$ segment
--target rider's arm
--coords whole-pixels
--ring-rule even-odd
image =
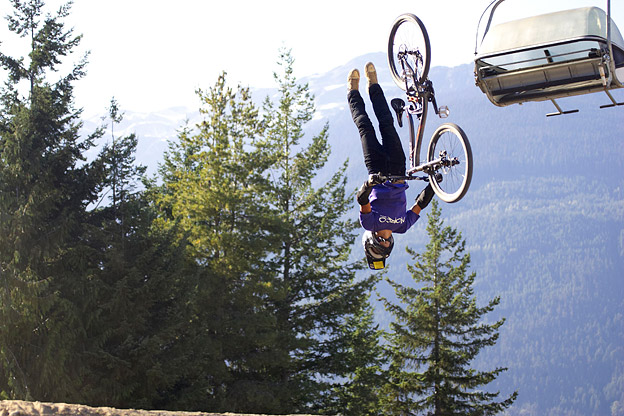
[[[434,191],[429,183],[421,192],[417,197],[415,201],[415,205],[410,209],[416,214],[420,214],[421,210],[427,207],[434,195]]]
[[[363,214],[367,214],[372,212],[371,204],[369,203],[368,203],[364,205],[360,205],[360,212]]]

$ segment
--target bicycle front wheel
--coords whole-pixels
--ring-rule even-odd
[[[429,172],[429,177],[431,185],[435,192],[442,201],[449,203],[453,203],[458,201],[466,194],[471,182],[473,167],[471,146],[464,131],[457,125],[450,123],[446,123],[437,128],[432,137],[428,147],[427,157],[428,163],[437,159],[444,158],[447,162],[443,164],[434,172]],[[435,178],[435,173],[440,173],[442,176],[442,182],[437,182]]]
[[[394,22],[389,36],[388,49],[388,60],[391,73],[395,82],[401,89],[406,90],[413,86],[414,82],[420,83],[426,80],[429,71],[431,50],[429,38],[424,25],[420,19],[413,14],[402,14]]]

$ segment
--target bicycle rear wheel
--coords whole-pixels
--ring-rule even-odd
[[[414,79],[420,83],[426,79],[429,71],[431,50],[429,38],[424,25],[420,19],[413,14],[401,14],[394,22],[389,36],[388,49],[388,60],[391,73],[395,82],[401,89],[406,90],[413,86]],[[406,68],[403,67],[400,55],[405,57]]]
[[[453,203],[458,201],[466,194],[471,182],[473,167],[471,146],[464,131],[457,125],[450,123],[445,123],[436,129],[428,146],[427,161],[430,162],[439,158],[443,155],[453,163],[446,166],[442,166],[435,172],[429,173],[430,182],[435,192],[442,201],[449,203]],[[443,179],[440,183],[436,181],[434,176],[436,172],[441,174]]]

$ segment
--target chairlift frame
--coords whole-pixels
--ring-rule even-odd
[[[558,111],[546,115],[550,116],[574,113],[579,110],[563,110],[555,100],[561,97],[579,95],[593,92],[604,91],[612,103],[600,106],[600,108],[615,107],[624,103],[617,102],[609,90],[624,87],[623,83],[616,74],[616,64],[613,52],[611,10],[610,0],[607,0],[606,24],[607,34],[606,43],[607,49],[606,53],[601,49],[576,50],[569,55],[586,52],[587,58],[566,61],[559,63],[555,63],[553,58],[562,58],[566,53],[551,55],[547,47],[554,47],[578,42],[578,38],[542,45],[531,45],[508,53],[518,53],[536,50],[543,47],[544,56],[535,58],[487,66],[480,58],[478,51],[479,45],[483,43],[490,29],[496,9],[506,0],[493,0],[484,11],[478,23],[475,44],[475,81],[491,102],[498,106],[504,106],[516,103],[520,104],[530,101],[541,101],[550,100]],[[567,84],[572,82],[565,79],[551,82],[546,74],[572,72],[573,66],[591,72],[591,76],[580,77],[575,79],[576,86],[566,89]],[[507,89],[503,88],[501,80],[522,80],[532,76],[536,79],[542,77],[547,80],[541,84],[532,84],[528,89],[522,82]],[[543,65],[536,65],[532,68],[523,68],[505,73],[501,68],[506,65],[526,64],[538,60],[548,62]],[[490,11],[486,26],[479,43],[479,27],[488,10]],[[505,56],[506,52],[502,51],[485,56],[487,58]],[[489,87],[492,83],[492,78],[499,87],[495,94]],[[493,68],[499,68],[502,72],[494,71],[487,71]],[[602,87],[596,82],[601,79]],[[604,44],[604,38],[600,37],[602,41],[598,43]],[[503,98],[496,99],[495,95]],[[624,45],[619,45],[621,50]]]

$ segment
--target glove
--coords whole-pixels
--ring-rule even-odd
[[[417,197],[416,200],[416,205],[417,205],[422,209],[426,208],[431,201],[434,195],[434,193],[433,189],[429,183],[421,192]]]
[[[384,182],[383,178],[381,174],[370,174],[368,179],[360,188],[356,195],[357,199],[359,205],[365,205],[369,203],[369,197],[371,192],[374,185],[380,184]]]
[[[356,194],[358,204],[362,206],[368,204],[369,202],[369,197],[371,192],[374,185],[372,184],[368,181],[367,181],[363,183],[363,184],[360,188]]]

